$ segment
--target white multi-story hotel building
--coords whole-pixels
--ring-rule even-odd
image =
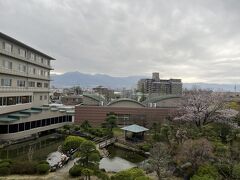
[[[48,106],[49,100],[50,74],[50,70],[52,70],[51,61],[55,59],[21,42],[0,32],[0,140],[15,140],[33,136],[38,136],[38,134],[44,131],[58,128],[73,121],[73,109],[62,106],[58,107]]]

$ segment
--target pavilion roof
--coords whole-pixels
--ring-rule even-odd
[[[122,127],[124,128],[120,128],[123,130],[128,131],[135,133],[138,133],[150,130],[142,126],[136,125],[138,124],[133,124],[133,125]]]

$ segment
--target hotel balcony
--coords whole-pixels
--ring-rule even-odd
[[[13,52],[8,52],[2,49],[0,49],[0,54],[6,55],[9,56],[13,58],[19,59],[27,62],[41,67],[46,68],[50,70],[54,70],[53,69],[51,66],[43,64],[33,60],[29,59],[25,57],[20,56],[20,55]]]
[[[51,80],[50,77],[48,77],[36,75],[29,74],[25,72],[21,72],[13,69],[8,69],[1,67],[0,68],[0,72],[4,74],[7,74],[17,76],[28,77],[36,79],[49,80]]]
[[[50,92],[50,89],[48,88],[42,88],[34,87],[36,88],[30,87],[1,87],[0,85],[0,92]]]

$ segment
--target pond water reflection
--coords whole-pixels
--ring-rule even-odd
[[[39,139],[28,141],[26,142],[13,145],[11,145],[2,149],[0,149],[0,159],[4,159],[21,160],[28,160],[28,155],[30,147],[32,150],[32,160],[44,160],[47,158],[48,154],[57,150],[59,146],[60,145],[61,145],[64,140],[64,139],[60,137],[56,138],[55,139],[55,135],[46,135],[48,136],[40,137]]]
[[[99,167],[101,168],[99,169],[104,169],[108,172],[116,172],[138,166],[138,164],[139,164],[145,160],[146,158],[134,152],[125,150],[119,148],[113,147],[115,146],[110,146],[108,149],[110,156],[106,158],[101,159]]]

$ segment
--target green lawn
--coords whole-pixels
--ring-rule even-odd
[[[119,137],[119,136],[123,136],[124,134],[123,130],[122,130],[119,128],[113,128],[113,132],[114,136]]]

